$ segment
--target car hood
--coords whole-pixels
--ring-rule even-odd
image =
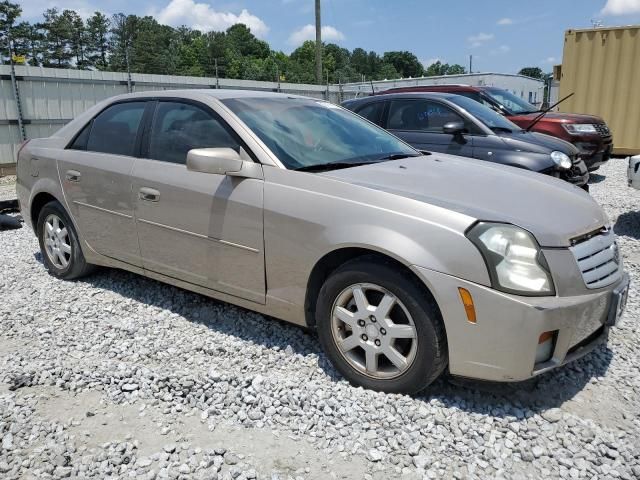
[[[533,132],[518,132],[509,133],[499,133],[500,138],[505,142],[509,150],[549,154],[554,151],[559,151],[571,157],[575,156],[579,153],[578,149],[570,143],[556,137],[553,137],[545,134]]]
[[[568,247],[572,238],[588,233],[608,224],[608,220],[603,210],[586,192],[566,182],[545,175],[483,161],[442,154],[429,155],[325,172],[320,175],[423,202],[464,214],[478,220],[510,223],[524,228],[534,234],[541,246],[550,247]]]
[[[554,112],[548,112],[540,121],[541,123],[548,121],[564,123],[575,123],[580,124],[585,123],[592,124],[605,123],[600,117],[592,115]],[[532,113],[529,114],[509,116],[510,120],[518,123],[522,122],[527,125],[535,119],[540,113]]]

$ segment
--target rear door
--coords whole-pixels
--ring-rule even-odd
[[[465,119],[451,108],[445,104],[435,101],[423,99],[396,99],[390,100],[386,125],[388,130],[419,150],[438,152],[469,157],[472,157],[472,138],[468,136],[457,138],[450,134],[445,134],[442,129],[446,123],[458,121],[466,124]]]
[[[142,119],[147,105],[146,101],[137,100],[117,103],[106,108],[84,127],[63,153],[58,161],[59,174],[68,206],[76,221],[82,237],[89,247],[101,254],[137,266],[141,266],[140,254],[133,213],[131,190],[131,173],[140,147]]]
[[[135,214],[144,269],[264,304],[265,296],[263,229],[263,181],[190,171],[186,167],[187,151],[197,148],[227,147],[239,151],[242,143],[233,130],[209,107],[199,103],[184,100],[160,99],[145,134],[145,150],[142,158],[137,161],[133,173],[133,190],[136,201]]]

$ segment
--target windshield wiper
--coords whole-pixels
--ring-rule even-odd
[[[355,167],[360,166],[385,162],[383,161],[397,160],[412,157],[417,157],[430,154],[431,153],[417,153],[413,154],[401,153],[393,153],[377,159],[373,160],[354,162],[349,162],[339,161],[322,164],[316,164],[299,167],[294,169],[296,171],[310,172],[321,171],[326,171],[338,169]]]
[[[326,171],[338,169],[354,167],[376,163],[379,161],[372,161],[350,162],[337,161],[339,162],[331,162],[323,164],[317,164],[304,166],[293,169],[293,170],[298,171],[307,172]]]
[[[502,132],[509,133],[513,133],[513,130],[509,128],[496,126],[497,127],[490,127],[491,130],[495,132]]]
[[[407,158],[417,157],[425,155],[429,155],[432,154],[428,152],[425,152],[417,154],[397,153],[388,155],[377,159],[377,161],[382,161],[397,160]]]

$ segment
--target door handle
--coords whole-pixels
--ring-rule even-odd
[[[142,187],[139,191],[139,197],[141,200],[153,202],[158,202],[160,197],[160,192],[154,189],[146,187]]]
[[[81,177],[81,173],[77,171],[73,170],[68,170],[66,173],[66,180],[70,182],[79,182]]]

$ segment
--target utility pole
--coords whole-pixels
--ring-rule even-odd
[[[473,55],[470,55],[469,58],[469,72],[470,74],[474,72],[472,70],[473,62]]]
[[[317,84],[321,84],[323,79],[322,78],[322,49],[321,26],[321,13],[320,0],[315,0],[315,14],[316,36],[316,56],[315,60],[316,66],[316,80]]]
[[[130,50],[129,39],[127,39],[125,49],[125,58],[127,73],[127,85],[128,93],[132,93],[132,80],[130,66],[130,57],[129,59]]]
[[[215,64],[215,71],[216,85],[216,89],[219,89],[219,85],[218,66],[218,61],[217,56],[214,60]]]

